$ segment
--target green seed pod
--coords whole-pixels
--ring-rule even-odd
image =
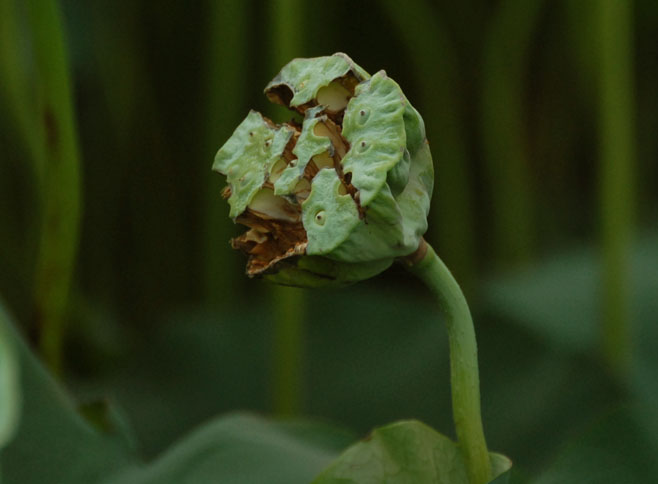
[[[344,285],[371,277],[384,270],[397,258],[415,252],[427,227],[427,217],[433,185],[433,166],[422,119],[403,94],[398,84],[381,71],[371,76],[343,53],[325,57],[292,60],[264,90],[268,98],[304,115],[303,124],[292,122],[279,125],[252,111],[218,152],[212,169],[227,176],[228,186],[224,193],[231,207],[230,216],[250,229],[232,242],[232,246],[248,254],[247,275],[263,275],[277,283],[301,286]]]

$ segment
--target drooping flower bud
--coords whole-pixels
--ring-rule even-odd
[[[433,167],[422,118],[405,97],[397,83],[381,71],[371,76],[344,54],[290,61],[264,90],[268,98],[304,115],[303,123],[290,122],[278,125],[252,110],[216,155],[213,169],[227,176],[228,187],[223,191],[231,206],[230,217],[250,229],[232,241],[232,246],[248,254],[247,275],[263,275],[278,283],[299,286],[344,285],[371,277],[384,270],[398,257],[406,256],[416,250],[427,227],[427,217],[433,185]]]

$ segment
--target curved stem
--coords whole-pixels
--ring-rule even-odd
[[[449,270],[428,244],[423,239],[418,251],[407,259],[407,269],[423,281],[436,297],[445,318],[449,339],[450,352],[451,386],[454,423],[459,444],[462,450],[471,484],[483,484],[489,482],[491,475],[491,467],[481,419],[477,349],[474,328],[470,312],[462,291]]]

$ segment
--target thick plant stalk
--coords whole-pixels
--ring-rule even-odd
[[[42,226],[36,269],[34,299],[36,324],[39,331],[39,344],[44,358],[53,369],[57,370],[61,363],[61,349],[65,317],[78,242],[80,213],[80,159],[73,107],[73,99],[68,62],[61,17],[57,2],[53,0],[32,0],[26,3],[27,18],[32,36],[35,61],[39,82],[38,86],[41,99],[38,121],[44,125],[44,140],[46,163],[44,169]]]
[[[602,0],[597,5],[597,12],[600,53],[600,140],[602,235],[603,255],[603,332],[602,341],[604,357],[611,369],[622,382],[626,379],[631,361],[629,251],[633,232],[634,164],[634,127],[632,65],[632,1]]]
[[[445,317],[449,340],[450,352],[451,384],[453,416],[458,442],[462,450],[471,484],[483,484],[489,482],[491,475],[491,465],[483,430],[480,405],[479,378],[475,333],[470,311],[461,289],[449,270],[431,247],[423,239],[417,252],[406,259],[408,270],[424,282],[436,298]]]
[[[301,290],[282,286],[274,286],[270,288],[273,305],[274,325],[272,386],[273,410],[278,415],[287,416],[299,414],[302,408],[303,392],[303,377],[302,372],[304,345],[304,298]],[[273,67],[277,69],[286,62],[300,54],[298,49],[303,45],[302,2],[298,0],[276,0],[271,2],[271,20],[272,50],[271,54]]]
[[[276,414],[282,416],[291,416],[299,414],[302,410],[303,402],[303,374],[302,370],[304,346],[304,299],[300,289],[280,286],[271,287],[275,314],[275,332],[273,340],[274,352],[274,364],[272,377],[274,386],[273,391],[273,409]]]

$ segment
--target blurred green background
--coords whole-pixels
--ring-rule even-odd
[[[239,408],[275,415],[303,415],[337,423],[363,435],[369,428],[402,418],[416,417],[451,434],[447,341],[428,292],[397,266],[369,282],[340,291],[277,290],[243,275],[244,258],[230,249],[227,240],[241,231],[228,219],[228,205],[219,197],[225,181],[210,169],[214,154],[252,107],[282,122],[291,115],[268,104],[261,90],[289,59],[345,52],[371,73],[384,68],[423,116],[435,163],[436,183],[427,238],[461,282],[472,306],[479,340],[485,429],[491,447],[512,457],[522,474],[535,475],[551,468],[567,443],[619,405],[649,409],[658,402],[658,316],[658,3],[653,0],[520,0],[305,2],[296,0],[195,2],[0,0],[0,296],[37,352],[82,403],[106,398],[121,409],[135,431],[141,454],[150,458],[209,417]],[[655,417],[655,411],[637,410],[639,422]]]

